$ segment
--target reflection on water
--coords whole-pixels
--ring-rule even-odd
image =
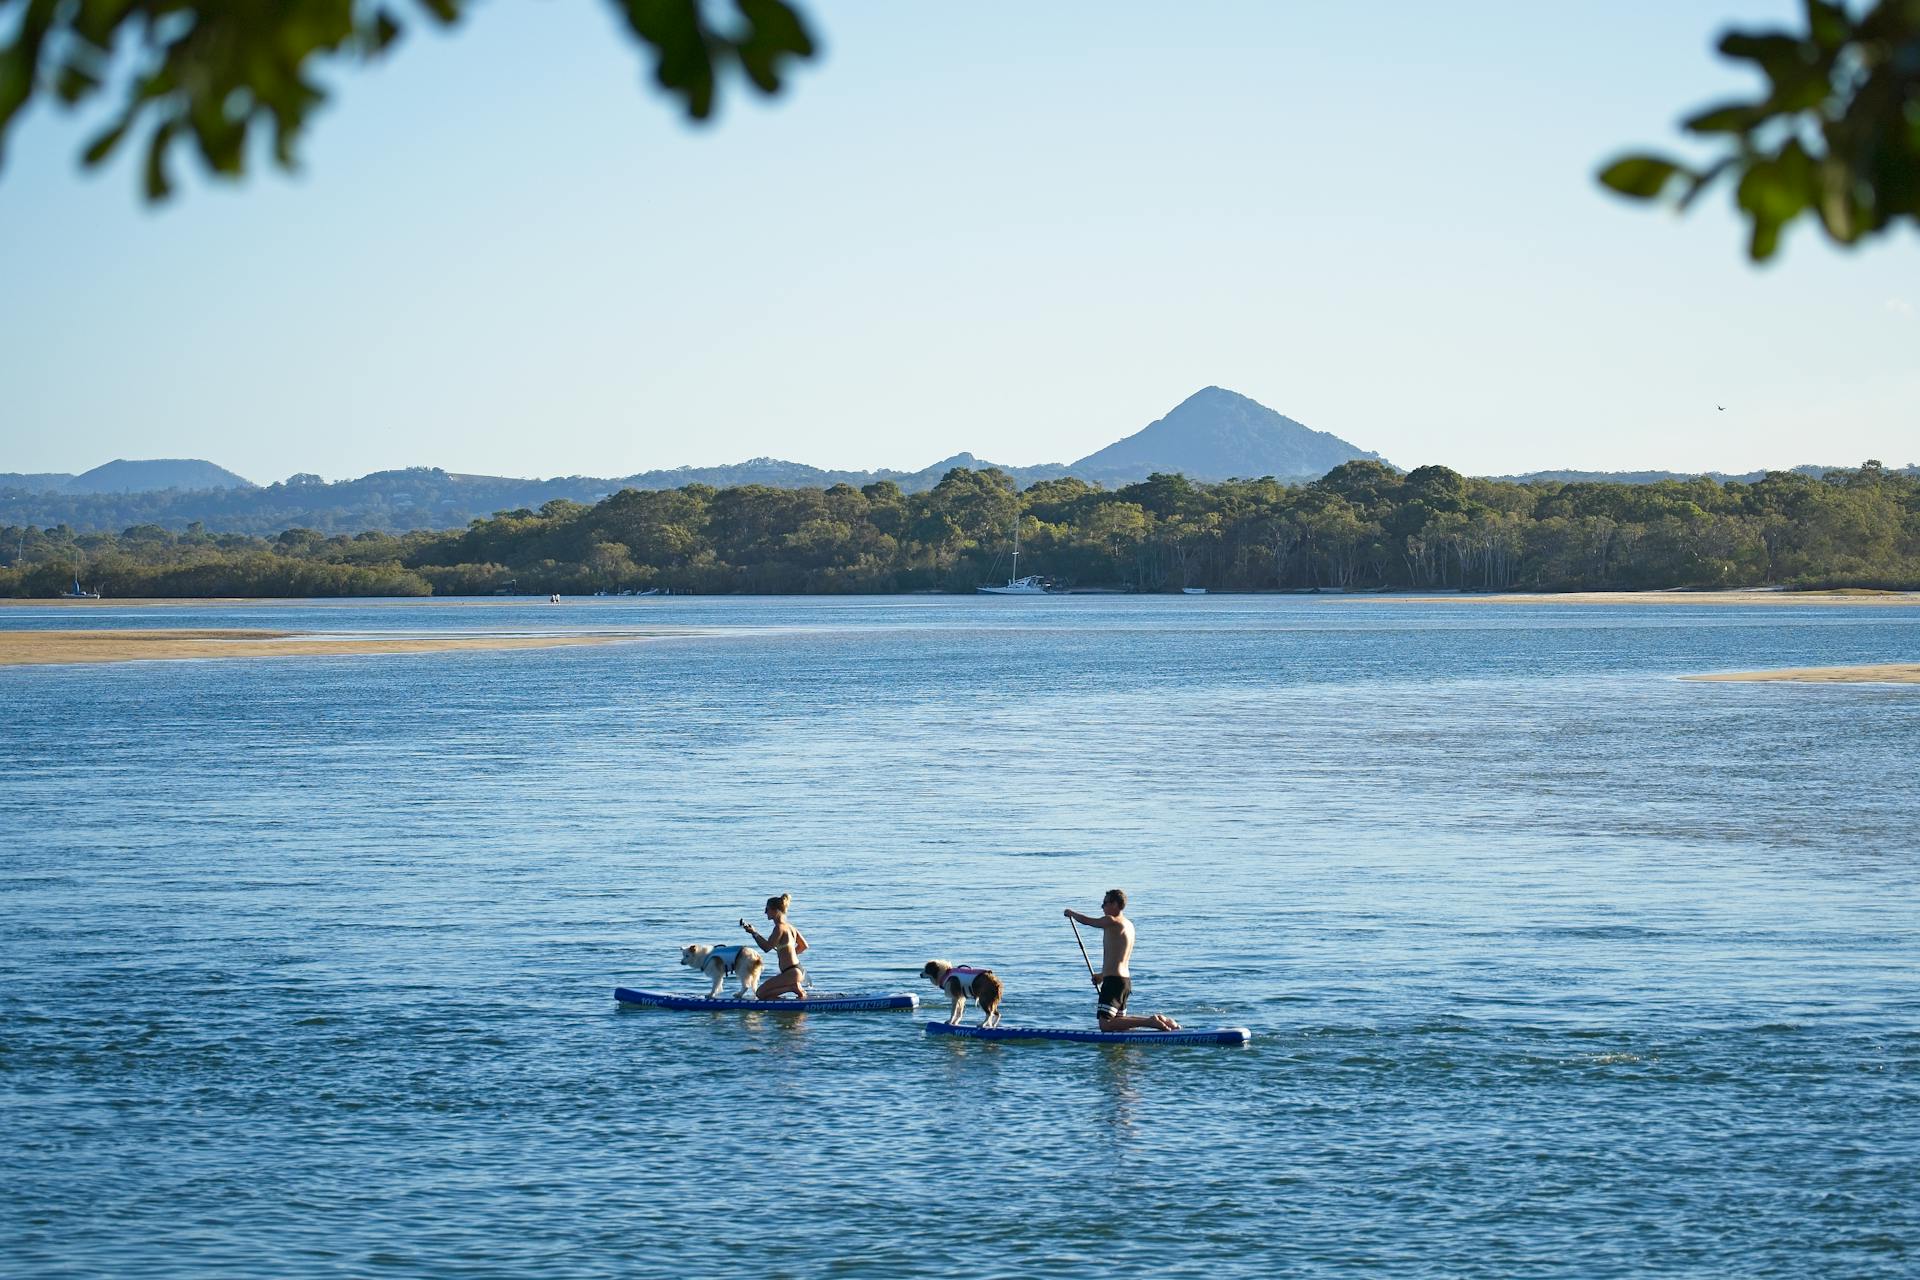
[[[1106,1096],[1103,1118],[1114,1135],[1116,1154],[1123,1153],[1135,1135],[1141,1098],[1138,1076],[1140,1055],[1156,1051],[1149,1048],[1124,1045],[1097,1045],[1096,1078]]]
[[[318,626],[358,631],[682,625],[725,635],[567,651],[1,670],[0,1074],[11,1145],[0,1161],[0,1254],[23,1273],[717,1274],[1024,1274],[1083,1266],[1180,1274],[1903,1274],[1920,1233],[1920,981],[1913,831],[1920,828],[1920,700],[1912,689],[1681,684],[1682,671],[1898,660],[1920,656],[1920,609],[1535,607],[1213,597],[1167,600],[621,601],[534,612],[512,604],[60,612],[61,625]],[[1126,886],[1139,929],[1135,1006],[1256,1030],[1247,1049],[976,1043],[920,1034],[944,1009],[852,1015],[616,1011],[614,984],[697,991],[676,947],[729,941],[768,894],[791,890],[823,988],[931,992],[916,975],[931,955],[994,966],[1008,982],[1007,1023],[1087,1024],[1087,974],[1058,913]]]

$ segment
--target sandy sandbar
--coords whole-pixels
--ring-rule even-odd
[[[362,608],[435,606],[450,607],[533,605],[553,607],[546,595],[469,598],[429,597],[114,597],[83,599],[60,597],[0,597],[0,607],[51,607],[80,609],[275,606]],[[569,603],[597,599],[592,597],[567,597]]]
[[[1684,680],[1710,682],[1869,683],[1920,684],[1920,663],[1811,668],[1797,668],[1744,672],[1717,673],[1683,676]]]
[[[1920,593],[1868,590],[1806,591],[1737,590],[1719,591],[1674,591],[1531,593],[1461,593],[1414,595],[1385,594],[1371,598],[1430,603],[1541,604],[1592,604],[1641,605],[1645,604],[1761,606],[1768,605],[1880,606],[1897,605],[1920,606]]]
[[[260,630],[154,629],[150,630],[0,630],[0,665],[95,663],[174,659],[291,657],[406,654],[474,650],[523,650],[612,643],[666,633],[583,633],[575,635],[400,636],[386,637],[361,634],[334,637],[313,633]]]

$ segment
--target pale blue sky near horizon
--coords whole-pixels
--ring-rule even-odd
[[[961,450],[1011,465],[1072,460],[1138,429],[1202,386],[1217,383],[1406,466],[1438,462],[1481,475],[1548,468],[1725,470],[1920,458],[1920,240],[1908,231],[1847,254],[1801,225],[1772,266],[1753,268],[1724,194],[1682,219],[1608,198],[1591,175],[1619,149],[1678,146],[1677,117],[1749,84],[1710,49],[1723,27],[1792,20],[1795,0],[1293,6],[1254,3],[913,6],[866,0],[806,5],[826,51],[771,102],[729,85],[717,124],[690,127],[658,93],[606,5],[499,0],[443,35],[421,19],[385,64],[329,72],[335,100],[309,131],[298,177],[261,169],[239,188],[189,177],[170,206],[142,207],[131,156],[84,176],[75,158],[95,119],[38,106],[15,131],[0,192],[0,471],[80,471],[116,457],[204,457],[264,483],[301,470],[339,478],[410,464],[497,475],[610,475],[771,455],[827,467],[919,467]]]

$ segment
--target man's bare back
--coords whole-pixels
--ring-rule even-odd
[[[1134,947],[1136,933],[1134,923],[1123,915],[1103,917],[1100,925],[1103,933],[1103,952],[1102,975],[1130,977],[1129,961]]]

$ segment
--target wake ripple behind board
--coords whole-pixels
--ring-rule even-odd
[[[1251,1031],[1242,1027],[1195,1029],[1184,1029],[1172,1032],[1144,1030],[1116,1032],[1063,1028],[1011,1027],[987,1027],[930,1022],[925,1026],[928,1035],[949,1035],[992,1040],[1048,1040],[1105,1043],[1128,1043],[1238,1045],[1247,1043],[1251,1038]]]
[[[731,998],[711,999],[616,987],[615,1000],[624,1005],[687,1010],[748,1010],[810,1012],[850,1012],[913,1009],[918,1006],[918,997],[910,994],[822,995],[799,999],[758,1000]]]

